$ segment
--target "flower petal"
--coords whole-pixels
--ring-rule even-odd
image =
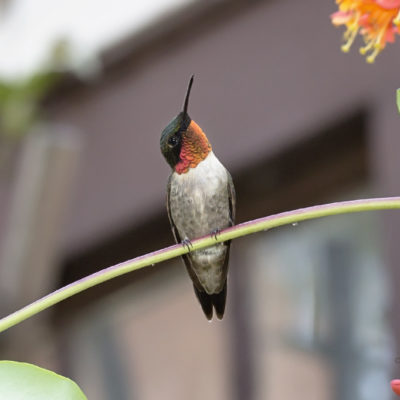
[[[336,26],[343,25],[341,24],[346,24],[352,17],[352,13],[350,12],[346,12],[338,11],[330,15],[333,24]]]
[[[390,382],[391,386],[392,389],[394,393],[400,396],[400,379],[395,379]]]
[[[400,0],[376,0],[376,4],[381,7],[387,10],[390,10],[395,9],[400,7]]]

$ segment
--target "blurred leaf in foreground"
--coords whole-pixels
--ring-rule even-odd
[[[69,379],[61,376],[51,371],[30,364],[11,361],[0,361],[0,399],[15,400],[87,400],[87,398],[80,389],[76,383]]]

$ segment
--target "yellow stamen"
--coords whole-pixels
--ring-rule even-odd
[[[346,53],[349,52],[350,48],[354,41],[357,35],[359,28],[357,27],[351,30],[349,29],[350,33],[348,36],[347,42],[343,45],[341,46],[341,50]]]
[[[381,49],[384,47],[384,43],[383,46],[381,45],[383,37],[385,33],[386,27],[385,27],[380,30],[378,35],[374,42],[375,42],[374,47]]]
[[[343,39],[344,41],[348,41],[349,39],[353,33],[353,31],[352,26],[350,27],[345,31],[343,35]]]
[[[400,10],[399,12],[395,18],[393,19],[393,23],[397,26],[399,26],[400,24]]]
[[[375,59],[382,49],[380,46],[376,46],[374,50],[366,59],[367,63],[372,63],[376,60]]]
[[[371,39],[367,44],[359,49],[360,53],[360,54],[364,55],[373,47],[374,43],[373,39],[372,41]]]

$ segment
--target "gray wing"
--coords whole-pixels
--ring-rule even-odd
[[[236,195],[234,186],[232,178],[229,172],[227,170],[228,182],[228,189],[229,209],[231,222],[230,226],[234,225],[235,221],[236,211]]]
[[[232,178],[229,172],[227,170],[228,182],[227,188],[228,192],[229,208],[230,222],[230,226],[233,226],[235,221],[236,211],[236,195],[234,186]],[[223,266],[223,275],[226,277],[224,278],[226,281],[227,272],[228,274],[229,260],[231,240],[224,242],[227,248],[227,250]]]
[[[170,223],[173,235],[175,239],[176,243],[181,243],[182,241],[177,228],[173,220],[170,209],[170,196],[171,184],[172,172],[168,179],[167,188],[167,196],[166,203],[168,216]],[[185,254],[181,256],[183,260],[189,275],[194,284],[197,289],[202,290],[203,289],[196,275],[193,270],[190,258],[188,254]]]

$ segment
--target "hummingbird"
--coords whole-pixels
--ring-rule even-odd
[[[216,237],[221,230],[234,225],[236,196],[233,182],[230,174],[215,155],[207,137],[200,127],[188,114],[188,104],[194,76],[189,81],[183,109],[166,127],[161,133],[160,146],[162,153],[172,170],[168,180],[167,189],[167,211],[173,234],[176,242],[186,245],[190,248],[191,240],[205,235],[212,234]],[[196,296],[207,319],[211,320],[213,316],[213,308],[219,320],[223,318],[225,307],[227,291],[227,280],[230,246],[230,240],[202,249],[193,251],[181,256],[192,281]]]

